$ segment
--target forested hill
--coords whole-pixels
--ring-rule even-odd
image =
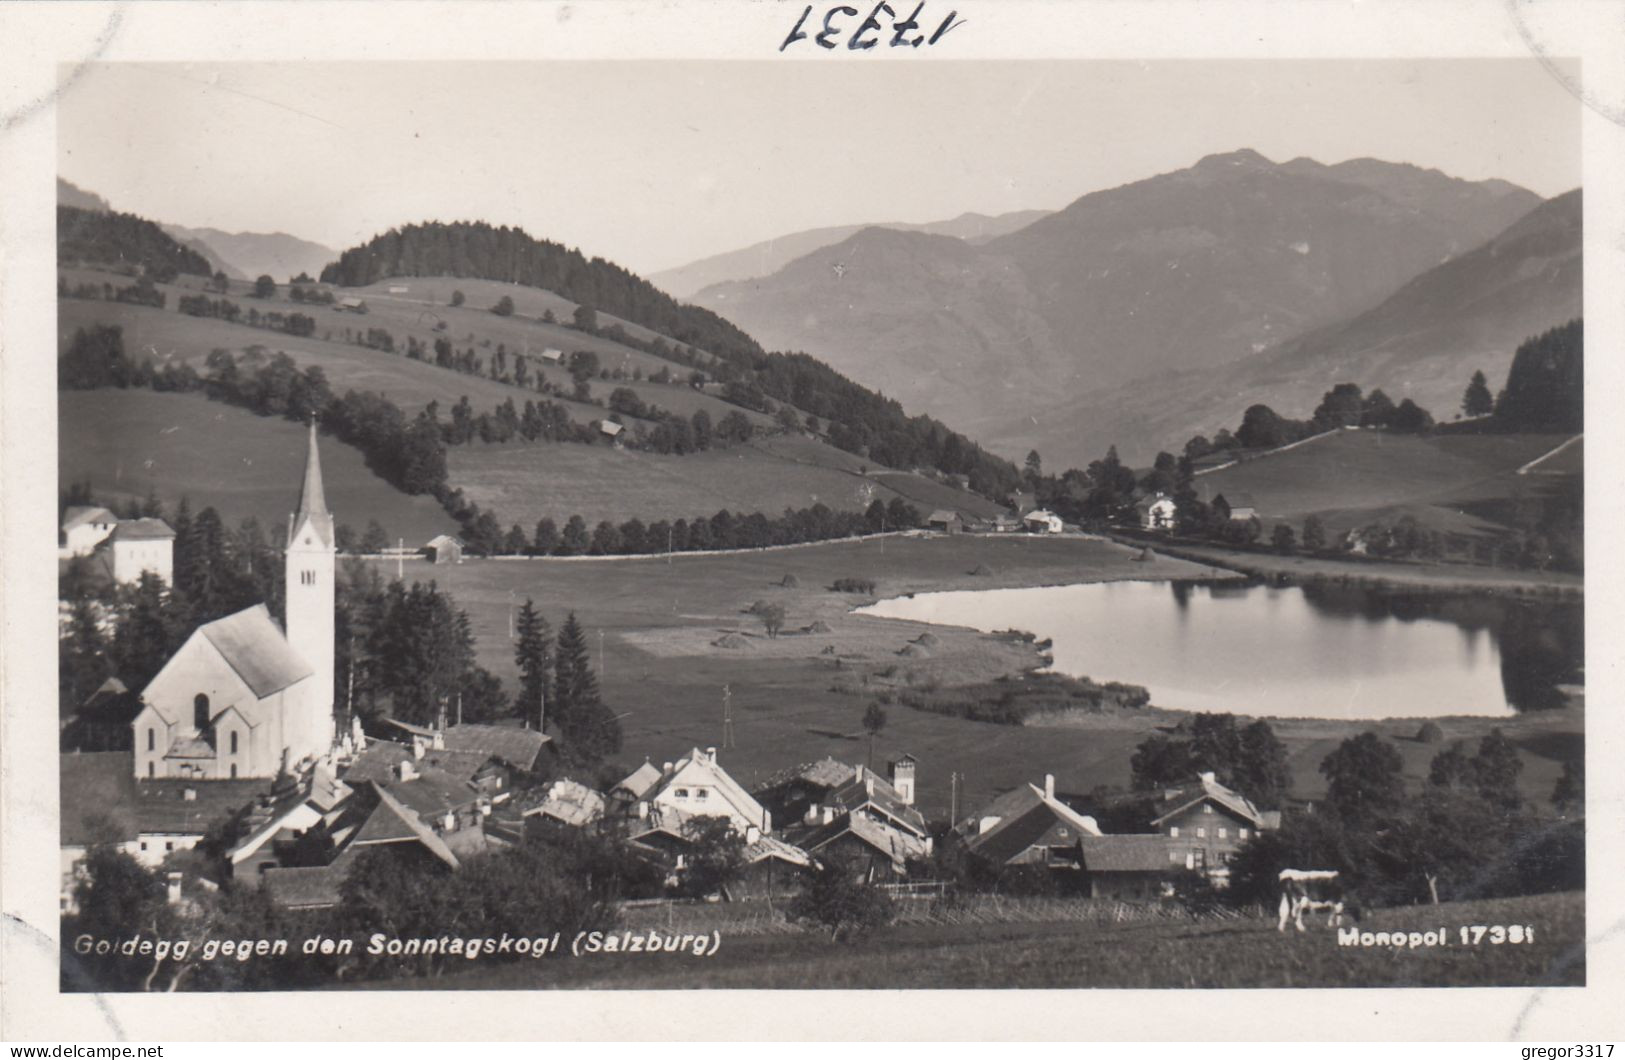
[[[678,302],[643,278],[611,262],[529,235],[521,229],[476,222],[433,222],[396,228],[344,253],[322,271],[322,282],[361,287],[394,277],[447,276],[503,281],[546,289],[582,306],[617,317],[718,358],[707,371],[727,387],[727,400],[767,412],[772,402],[788,404],[828,424],[828,439],[838,447],[898,468],[925,466],[968,477],[971,489],[997,499],[1019,484],[1019,474],[1011,462],[992,455],[928,416],[909,417],[897,402],[865,388],[816,359],[801,353],[767,353],[751,336],[711,310]]]
[[[156,281],[165,282],[182,273],[210,276],[213,271],[208,260],[196,251],[177,242],[153,222],[130,214],[94,211],[59,205],[57,209],[58,261],[63,264],[75,262],[130,265],[142,268]]]

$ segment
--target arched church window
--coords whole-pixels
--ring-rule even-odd
[[[194,698],[194,726],[200,733],[208,729],[210,720],[210,704],[209,697],[203,693],[198,693]]]
[[[235,755],[238,753],[238,732],[234,731],[230,733],[229,743],[230,745],[230,754]],[[232,768],[235,775],[235,764]]]
[[[149,728],[147,731],[147,750],[150,752],[155,750],[155,729]],[[148,764],[150,768],[151,763]]]

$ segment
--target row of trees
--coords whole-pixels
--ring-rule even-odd
[[[863,512],[839,511],[820,503],[801,509],[788,509],[777,519],[759,512],[740,516],[724,508],[711,516],[686,519],[644,521],[635,517],[618,524],[605,520],[591,526],[579,515],[573,515],[561,526],[551,518],[541,518],[530,536],[517,523],[504,533],[492,513],[472,508],[473,515],[462,514],[464,545],[470,553],[485,555],[627,555],[755,548],[828,540],[917,527],[923,523],[919,509],[897,497],[888,504],[877,499]]]
[[[101,284],[81,283],[70,287],[65,276],[59,276],[57,293],[59,297],[86,300],[96,300],[141,305],[163,309],[167,303],[167,296],[157,289],[151,274],[141,274],[133,285],[116,287],[108,281]]]

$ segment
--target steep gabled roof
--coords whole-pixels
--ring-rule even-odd
[[[548,787],[540,798],[529,800],[521,811],[521,816],[544,815],[565,824],[579,827],[590,824],[603,816],[606,804],[603,795],[581,783],[567,779],[561,779]]]
[[[926,521],[928,525],[934,523],[942,522],[945,523],[963,519],[957,511],[942,509],[938,509],[931,512]]]
[[[1246,797],[1204,775],[1197,787],[1179,800],[1176,805],[1151,822],[1153,827],[1193,806],[1210,799],[1258,827],[1263,827],[1263,817],[1257,809]]]
[[[669,788],[677,785],[690,786],[698,782],[711,784],[741,817],[753,824],[765,825],[767,815],[764,807],[748,793],[710,755],[695,748],[690,755],[676,763],[670,776],[662,777],[658,788],[647,797],[652,798]]]
[[[849,812],[868,806],[890,818],[902,827],[923,838],[927,830],[923,814],[916,808],[903,801],[902,797],[889,782],[871,770],[866,769],[859,775],[855,774],[847,784],[829,793],[821,803],[836,805]]]
[[[970,853],[996,864],[1007,864],[1030,848],[1057,823],[1057,816],[1040,800],[1034,803],[1021,813],[1005,819],[995,828],[971,840],[967,847]]]
[[[312,675],[315,671],[290,646],[282,630],[274,623],[265,604],[258,604],[200,627],[196,634],[205,637],[257,697],[262,699]]]
[[[756,791],[764,793],[790,783],[799,781],[811,785],[830,789],[839,787],[850,782],[855,772],[854,767],[828,756],[822,759],[812,763],[806,763],[774,773],[756,787]]]
[[[661,770],[650,762],[646,761],[631,774],[615,785],[612,791],[625,791],[635,799],[642,799],[657,788],[662,778]]]
[[[420,842],[432,853],[451,868],[457,868],[459,863],[457,857],[437,834],[421,822],[416,813],[402,804],[391,792],[375,784],[379,799],[379,803],[353,842],[352,847],[414,840]]]
[[[65,510],[62,529],[67,531],[82,525],[97,523],[106,524],[119,522],[118,518],[107,508],[98,506],[74,506]]]
[[[814,853],[846,834],[851,834],[881,854],[885,855],[900,869],[908,860],[928,857],[926,840],[862,814],[847,814],[807,835],[800,846],[809,853]]]
[[[111,539],[117,542],[151,540],[173,540],[176,536],[175,531],[161,519],[150,518],[119,521],[112,532]]]

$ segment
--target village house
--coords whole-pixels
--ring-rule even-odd
[[[362,299],[356,296],[345,296],[333,302],[333,310],[341,312],[352,312],[364,314],[368,311],[366,304]]]
[[[117,517],[106,508],[97,506],[75,506],[67,509],[64,513],[61,548],[65,555],[79,557],[90,555],[97,545],[110,536],[118,521]]]
[[[1160,493],[1150,497],[1143,498],[1134,505],[1142,529],[1153,531],[1164,531],[1173,529],[1176,524],[1177,506],[1173,498]]]
[[[262,603],[198,627],[141,692],[145,707],[132,723],[135,773],[142,778],[178,777],[195,780],[271,777],[328,754],[336,744],[333,705],[335,555],[333,519],[326,506],[313,423],[299,508],[292,519],[284,564],[286,631],[278,627]]]
[[[631,795],[630,815],[642,821],[667,810],[675,811],[679,817],[725,817],[741,835],[752,829],[765,833],[772,831],[771,816],[766,808],[749,794],[718,763],[715,747],[702,751],[697,748],[675,763],[666,763],[657,771],[647,762],[616,786],[616,791]]]
[[[1172,890],[1168,873],[1181,867],[1170,858],[1170,840],[1161,834],[1111,834],[1098,836],[1084,836],[1080,841],[1080,854],[1090,897],[1129,900],[1151,900],[1171,896]]]
[[[1102,835],[1093,818],[1077,813],[1056,796],[1053,774],[1044,776],[1043,786],[1024,784],[1000,796],[956,828],[965,838],[967,854],[995,867],[1035,866],[1072,872],[1082,872],[1081,839]]]
[[[1064,523],[1058,515],[1045,509],[1038,509],[1029,512],[1023,516],[1022,521],[1025,528],[1029,533],[1050,534],[1060,534],[1064,528]]]
[[[610,420],[601,420],[597,425],[602,438],[614,447],[619,447],[623,444],[624,425]]]
[[[549,364],[558,365],[562,364],[564,357],[563,351],[556,348],[549,347],[543,349],[540,356],[543,361]]]
[[[462,563],[464,544],[459,538],[448,534],[441,534],[431,539],[424,547],[424,553],[435,565]]]
[[[559,779],[545,788],[534,791],[517,808],[517,815],[525,830],[557,831],[568,828],[585,828],[596,824],[604,819],[608,806],[605,796],[584,784],[568,779]]]
[[[114,528],[106,543],[96,551],[104,556],[113,579],[120,584],[135,584],[142,574],[150,572],[168,584],[173,583],[173,549],[176,533],[162,519],[143,518],[134,520],[122,520]]]
[[[948,534],[959,534],[965,530],[965,521],[958,511],[944,509],[938,509],[931,512],[927,519],[926,524],[929,529]]]
[[[823,801],[829,793],[849,783],[855,775],[854,767],[827,756],[820,760],[779,771],[758,785],[750,794],[769,810],[772,820],[795,822],[808,817],[809,811]]]
[[[806,773],[799,782],[810,795],[800,821],[786,829],[785,838],[815,857],[845,859],[858,865],[869,880],[907,874],[909,862],[929,858],[934,845],[923,815],[914,805],[917,760],[906,754],[889,763],[889,779],[877,775],[863,765],[851,766],[849,778],[832,784],[815,795]],[[818,763],[807,773],[825,780],[833,780],[838,772]]]
[[[1278,827],[1279,813],[1262,814],[1245,796],[1217,782],[1212,771],[1201,774],[1197,785],[1165,792],[1163,800],[1164,809],[1149,825],[1168,840],[1167,858],[1170,867],[1181,867],[1204,873],[1221,885],[1227,879],[1229,859],[1242,844],[1260,832]]]
[[[259,797],[246,811],[239,829],[239,837],[226,852],[226,861],[233,879],[257,886],[262,876],[269,870],[292,861],[304,860],[298,845],[309,837],[319,837],[322,843],[340,847],[348,836],[339,824],[349,807],[352,789],[335,777],[330,766],[320,763],[302,778],[286,777],[280,785]]]

